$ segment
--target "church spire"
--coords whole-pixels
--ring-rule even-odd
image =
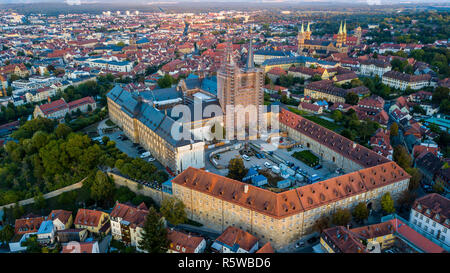
[[[300,33],[304,33],[304,26],[302,21],[301,29]]]
[[[307,29],[307,30],[305,31],[310,32],[310,22],[308,22]]]
[[[250,28],[250,37],[249,50],[247,62],[246,67],[247,70],[250,69],[254,68],[254,58],[253,54],[252,35],[252,31]]]
[[[342,20],[341,22],[338,34],[342,34]]]
[[[343,33],[346,34],[347,33],[346,26],[346,21],[344,21]]]

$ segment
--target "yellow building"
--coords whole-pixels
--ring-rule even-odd
[[[76,216],[74,223],[76,228],[83,229],[87,229],[89,232],[97,234],[108,234],[110,230],[110,223],[109,214],[101,211],[85,209],[79,209]]]

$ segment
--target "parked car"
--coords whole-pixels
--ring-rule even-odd
[[[250,157],[244,154],[243,156],[242,154],[243,159],[247,161],[251,160],[250,159]]]
[[[152,162],[155,161],[155,158],[151,157],[148,159],[148,162]]]
[[[305,243],[303,242],[297,242],[296,244],[296,248],[303,247],[305,246]]]
[[[269,162],[265,162],[264,165],[266,168],[270,168],[271,166],[271,164]]]
[[[321,167],[323,166],[319,164],[315,166],[314,167],[315,170],[323,168]]]
[[[319,239],[317,237],[312,237],[306,241],[310,244],[316,243],[315,242]]]
[[[152,155],[151,154],[150,152],[145,152],[141,154],[140,157],[141,158],[143,159],[148,157]]]

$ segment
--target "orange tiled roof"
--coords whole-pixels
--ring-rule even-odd
[[[175,251],[183,253],[194,253],[195,250],[205,238],[198,236],[194,236],[178,231],[169,229],[168,232],[168,238],[171,243],[170,244],[170,249],[174,250]],[[178,249],[176,248],[179,247]],[[184,252],[183,250],[184,247]]]
[[[274,250],[271,244],[269,243],[271,242],[268,242],[257,251],[255,252],[258,253],[274,253]]]
[[[280,193],[276,193],[251,185],[199,169],[190,167],[184,171],[172,180],[173,183],[205,193],[249,209],[277,218],[283,218],[304,211],[319,207],[338,200],[346,198],[405,179],[410,178],[410,176],[394,162],[388,162],[383,164],[351,173]]]
[[[15,234],[24,234],[28,233],[37,232],[41,224],[46,219],[42,216],[38,217],[26,218],[20,219],[16,219],[15,222]]]
[[[281,109],[280,114],[280,122],[296,130],[333,150],[346,158],[355,162],[362,166],[364,168],[375,166],[384,163],[389,162],[389,160],[365,147],[361,145],[357,144],[350,140],[309,120],[284,109]]]
[[[258,240],[256,237],[249,233],[238,228],[231,226],[230,226],[215,240],[225,244],[232,247],[236,244],[238,244],[240,248],[241,248],[248,251],[256,244]]]
[[[64,224],[66,224],[69,220],[72,214],[72,212],[71,211],[61,210],[52,210],[49,215],[49,219],[53,220],[58,219]]]
[[[139,206],[135,207],[127,204],[119,203],[117,202],[110,214],[110,217],[115,218],[121,218],[126,221],[130,223],[132,227],[140,226],[141,227],[144,225],[146,217],[148,213],[148,210],[145,204],[142,202]]]
[[[98,227],[100,223],[101,215],[102,217],[103,212],[95,210],[83,209],[79,209],[76,216],[74,223],[75,224],[87,226]]]

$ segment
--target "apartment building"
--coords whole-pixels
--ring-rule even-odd
[[[339,87],[334,86],[332,80],[322,80],[320,81],[312,82],[305,86],[304,93],[305,96],[308,96],[314,99],[324,99],[329,102],[338,103],[345,103],[345,98],[348,91],[344,89]]]
[[[450,200],[436,193],[432,193],[416,200],[411,209],[409,222],[425,233],[430,235],[450,247]]]
[[[143,226],[145,222],[146,217],[148,213],[148,209],[144,203],[137,206],[133,206],[129,204],[125,204],[117,202],[114,207],[110,214],[111,230],[112,235],[114,239],[122,242],[127,245],[135,246],[139,250],[139,242],[142,238],[141,234]]]
[[[372,59],[368,59],[370,60],[366,60],[360,61],[360,68],[359,73],[364,76],[370,76],[372,77],[377,76],[381,78],[386,72],[391,71],[392,67],[389,62],[383,61],[384,60]]]
[[[427,74],[417,75],[412,75],[395,71],[389,71],[384,73],[382,77],[382,83],[394,88],[402,90],[406,90],[408,88],[415,90],[421,89],[430,85],[431,75]]]
[[[91,111],[96,109],[96,103],[93,97],[86,97],[67,103],[66,103],[64,99],[60,99],[49,103],[36,106],[33,114],[34,118],[41,117],[53,119],[59,119],[64,118],[66,114],[70,114],[74,113],[78,111],[85,113],[86,112]]]

